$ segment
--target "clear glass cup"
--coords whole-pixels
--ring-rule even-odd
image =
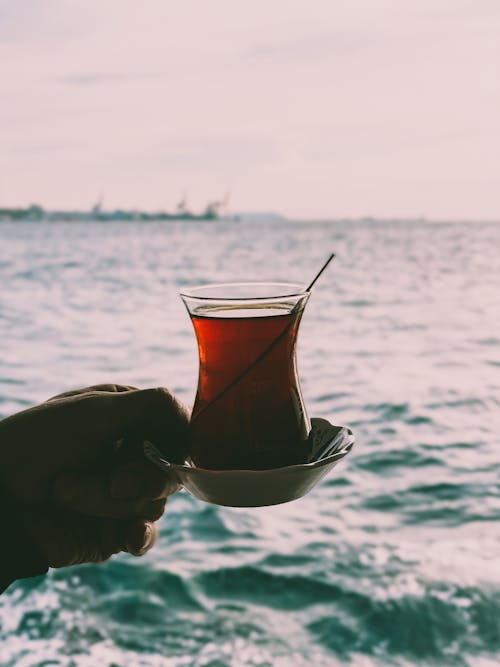
[[[302,286],[282,283],[234,283],[198,287],[182,291],[181,296],[189,313],[197,337],[199,357],[199,375],[197,392],[191,420],[191,459],[197,467],[212,469],[269,469],[303,462],[308,457],[310,424],[300,389],[296,363],[296,344],[299,325],[309,294]]]

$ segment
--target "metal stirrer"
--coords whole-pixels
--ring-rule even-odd
[[[316,282],[325,270],[330,263],[334,258],[336,253],[332,253],[318,272],[312,281],[306,289],[307,290],[304,291],[309,292],[313,289],[312,288]]]

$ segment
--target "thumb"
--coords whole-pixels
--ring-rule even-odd
[[[146,440],[151,441],[169,461],[182,464],[188,454],[189,444],[189,422],[190,416],[187,409],[168,389],[162,388],[149,389],[106,394],[110,407],[110,419],[115,425],[118,438],[124,438],[126,443],[138,443],[142,453],[142,443]]]

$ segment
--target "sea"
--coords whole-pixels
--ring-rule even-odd
[[[178,293],[183,287],[212,282],[269,280],[307,284],[332,251],[337,257],[315,286],[299,331],[298,368],[308,415],[350,427],[357,438],[352,452],[306,497],[283,505],[254,509],[234,509],[203,503],[182,490],[169,500],[156,547],[143,559],[122,554],[103,564],[52,570],[47,576],[16,582],[0,598],[0,667],[380,667],[426,665],[470,667],[499,667],[500,656],[500,224],[414,221],[260,221],[0,223],[0,414],[5,417],[63,391],[105,381],[141,387],[166,386],[192,407],[197,385],[198,359],[193,329]]]

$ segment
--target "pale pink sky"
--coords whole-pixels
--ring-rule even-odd
[[[232,191],[231,208],[238,210],[274,210],[293,217],[386,216],[427,216],[433,218],[500,218],[500,2],[496,0],[299,0],[223,0],[170,2],[166,0],[43,0],[0,0],[0,206],[38,202],[49,207],[89,207],[102,192],[106,207],[172,208],[186,190],[193,208],[201,208],[207,200]]]

